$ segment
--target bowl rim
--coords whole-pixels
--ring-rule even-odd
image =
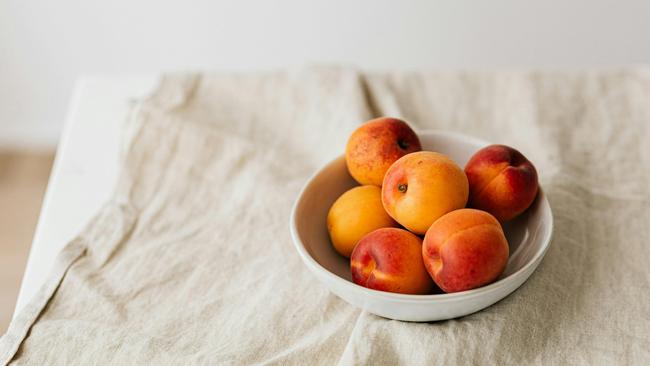
[[[544,256],[551,244],[554,231],[554,218],[551,207],[541,186],[539,188],[537,200],[548,209],[549,228],[548,232],[543,239],[543,243],[532,258],[523,266],[515,272],[488,285],[473,289],[458,292],[438,294],[418,295],[396,293],[371,289],[361,286],[340,277],[318,263],[308,252],[298,233],[296,221],[296,212],[305,192],[321,172],[339,161],[343,156],[339,156],[315,171],[308,179],[301,189],[292,207],[290,217],[290,231],[294,246],[303,261],[314,274],[320,274],[351,290],[360,291],[372,297],[386,299],[399,302],[427,302],[436,301],[445,302],[477,297],[496,290],[512,282],[527,272],[531,267],[535,268]],[[479,145],[486,146],[491,144],[487,141],[474,137],[454,132],[428,129],[416,133],[420,135],[433,135],[446,136],[471,141]]]

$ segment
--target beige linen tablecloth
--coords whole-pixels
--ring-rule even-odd
[[[114,195],[83,232],[64,249],[48,282],[16,319],[0,342],[0,363],[39,365],[102,364],[529,364],[650,364],[650,71],[645,69],[578,73],[427,73],[365,74],[347,68],[311,67],[293,71],[250,74],[167,75],[152,97],[135,104],[125,130],[121,175]],[[506,299],[478,313],[455,320],[419,324],[387,320],[356,309],[327,291],[306,269],[293,249],[287,223],[291,206],[306,178],[324,163],[342,153],[348,134],[364,120],[383,115],[403,117],[417,129],[451,130],[514,146],[535,162],[555,215],[555,237],[545,259],[529,281]]]

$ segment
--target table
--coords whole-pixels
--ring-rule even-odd
[[[68,242],[78,233],[110,196],[117,177],[120,140],[121,136],[120,127],[127,117],[130,100],[144,96],[156,86],[157,75],[140,75],[136,76],[98,76],[78,78],[75,85],[52,171],[44,199],[39,219],[21,286],[14,313],[14,318],[46,279],[58,252]]]
[[[552,72],[394,72],[367,74],[340,68],[313,67],[295,71],[252,75],[217,73],[201,76],[199,88],[194,75],[179,74],[170,79],[156,101],[146,105],[127,161],[133,184],[124,186],[118,193],[130,196],[125,205],[111,206],[85,242],[70,247],[56,277],[47,275],[48,291],[37,290],[40,302],[22,308],[7,337],[0,338],[0,364],[11,360],[42,365],[53,357],[79,363],[164,363],[170,360],[221,363],[311,363],[398,364],[466,363],[529,364],[650,364],[650,305],[647,236],[650,156],[646,147],[650,137],[646,124],[650,117],[650,74],[645,67],[610,71]],[[292,251],[287,221],[292,203],[307,178],[329,157],[339,155],[347,135],[373,112],[402,116],[419,129],[451,130],[519,147],[535,162],[554,211],[554,241],[535,275],[514,294],[482,312],[447,322],[416,324],[385,320],[346,304],[315,283]],[[81,92],[91,104],[104,99]],[[76,116],[77,125],[86,125],[90,119]],[[64,201],[60,210],[67,215],[70,207]],[[120,115],[103,123],[124,120]],[[87,153],[81,148],[72,155]]]

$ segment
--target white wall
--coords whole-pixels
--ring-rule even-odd
[[[0,145],[54,146],[58,138],[74,79],[81,74],[117,74],[200,68],[251,69],[283,67],[311,62],[345,63],[373,69],[405,68],[456,69],[552,68],[610,67],[650,62],[650,1],[599,1],[595,0],[541,1],[504,0],[392,1],[369,0],[273,1],[125,1],[60,0],[56,1],[0,0]]]

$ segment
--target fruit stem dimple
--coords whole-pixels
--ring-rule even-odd
[[[398,190],[403,193],[405,193],[407,190],[407,185],[405,184],[401,184],[398,186]]]
[[[397,143],[400,148],[404,150],[408,149],[409,145],[410,144],[406,141],[402,139],[398,139]]]

